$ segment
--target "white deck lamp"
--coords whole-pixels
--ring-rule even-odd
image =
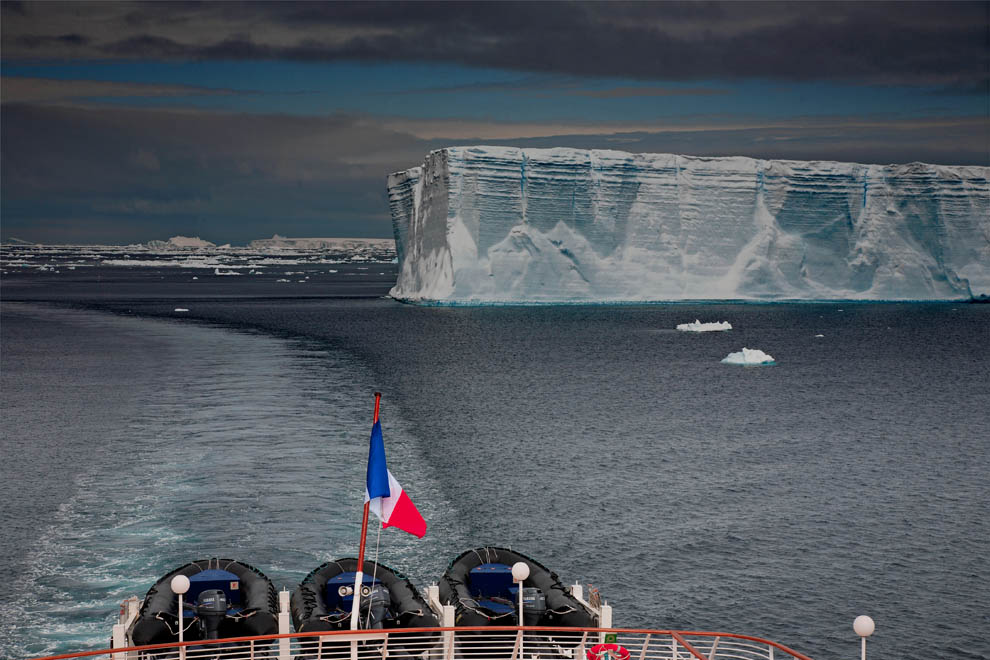
[[[530,569],[527,563],[519,561],[515,563],[511,569],[513,579],[518,585],[518,598],[519,602],[518,609],[518,622],[520,627],[524,625],[523,610],[523,584],[530,574]],[[523,638],[522,631],[520,628],[519,649],[519,655],[520,659],[524,658],[523,651]]]
[[[875,623],[871,617],[864,615],[860,615],[854,620],[853,627],[856,634],[861,637],[861,660],[866,660],[866,638],[872,635],[875,629]]]
[[[187,592],[190,587],[190,582],[188,577],[180,574],[173,577],[170,582],[170,589],[178,596],[178,632],[180,648],[180,660],[185,660],[185,648],[182,644],[184,640],[183,621],[183,595]]]

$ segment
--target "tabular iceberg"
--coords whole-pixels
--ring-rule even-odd
[[[683,332],[693,332],[697,333],[708,332],[720,332],[727,331],[732,329],[731,323],[727,321],[723,322],[707,322],[703,323],[696,319],[693,323],[678,324],[675,329]]]
[[[959,300],[990,292],[990,167],[914,164],[884,166],[834,162],[760,160],[742,157],[703,158],[669,154],[635,154],[613,151],[471,146],[431,151],[422,166],[389,175],[388,190],[400,272],[391,296],[401,300],[455,304],[673,301],[678,300]]]

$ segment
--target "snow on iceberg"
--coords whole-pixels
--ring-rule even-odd
[[[693,332],[727,331],[732,329],[730,322],[709,322],[703,323],[696,319],[694,323],[679,324],[675,327],[678,331]]]
[[[990,167],[915,164],[882,166],[835,162],[759,160],[741,157],[710,158],[611,151],[468,146],[431,151],[422,166],[389,175],[388,190],[400,273],[390,295],[401,300],[458,304],[496,303],[614,302],[741,299],[750,300],[906,300],[965,299],[990,290]]]
[[[723,363],[741,365],[771,365],[776,363],[773,357],[759,349],[749,349],[744,347],[740,352],[735,352],[731,353],[721,361]]]
[[[214,248],[217,246],[213,243],[196,237],[174,236],[166,241],[156,240],[148,241],[147,248],[154,250],[184,250]]]

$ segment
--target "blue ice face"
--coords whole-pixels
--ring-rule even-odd
[[[739,157],[713,158],[566,149],[522,149],[503,147],[454,147],[432,152],[423,167],[390,176],[390,197],[401,270],[393,297],[458,304],[486,303],[627,302],[706,299],[785,300],[918,300],[965,299],[990,289],[990,168],[914,164],[885,166],[825,161],[766,161]]]

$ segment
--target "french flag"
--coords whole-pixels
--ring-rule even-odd
[[[375,421],[371,434],[365,502],[370,502],[370,509],[381,519],[383,528],[393,526],[421,538],[425,535],[427,525],[410,498],[406,494],[399,483],[387,468],[383,438],[380,422]]]

